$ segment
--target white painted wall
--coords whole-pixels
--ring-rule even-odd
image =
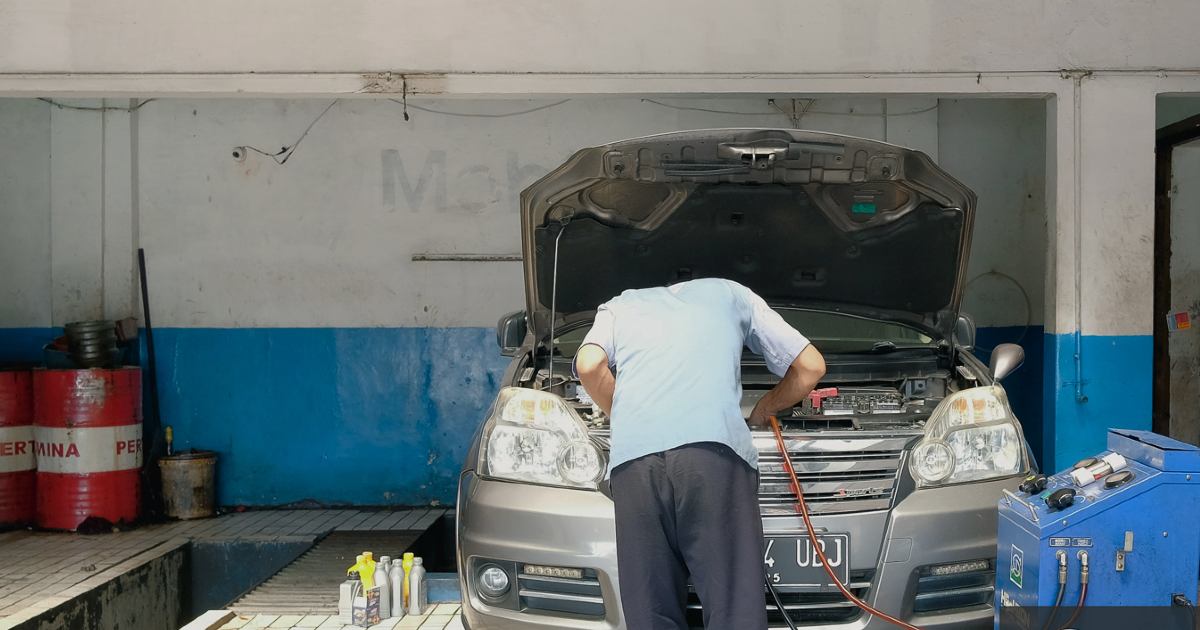
[[[14,327],[60,325],[73,320],[130,317],[136,305],[134,162],[130,157],[135,138],[129,112],[119,109],[129,101],[62,100],[53,105],[32,99],[0,99],[0,226],[0,269],[0,325]]]
[[[248,145],[270,153],[293,143],[331,100],[157,100],[130,113],[53,109],[52,145],[61,147],[51,176],[66,197],[54,200],[54,323],[61,324],[102,305],[113,316],[136,309],[131,255],[138,242],[148,253],[155,324],[163,326],[491,326],[500,313],[522,306],[519,263],[412,262],[416,253],[517,253],[519,248],[517,193],[580,147],[633,136],[678,129],[725,126],[799,126],[884,139],[946,156],[947,167],[981,194],[976,232],[994,234],[976,245],[971,275],[996,270],[1016,278],[1034,300],[1032,324],[1040,323],[1045,212],[1042,201],[1044,104],[1039,100],[1011,101],[904,99],[826,99],[796,103],[802,114],[782,115],[763,97],[729,99],[613,98],[558,101],[410,101],[410,122],[403,121],[403,105],[385,100],[341,100],[318,120],[285,165],[252,151],[243,160],[232,157],[233,148]],[[1012,301],[1013,287],[995,276],[986,276],[973,283],[968,304],[983,325],[1018,325],[1027,321],[1024,307]],[[791,113],[792,100],[779,97],[775,105]]]
[[[1046,161],[1046,103],[1040,99],[942,99],[939,111],[939,153],[942,165],[977,193],[979,201],[963,309],[974,317],[978,326],[1042,325],[1043,321],[1048,216],[1045,197]]]
[[[1184,311],[1200,315],[1200,237],[1200,140],[1176,148],[1172,157],[1171,224],[1171,312]],[[1200,420],[1197,416],[1197,408],[1200,404],[1200,320],[1190,329],[1171,332],[1168,338],[1170,365],[1170,407],[1172,436],[1190,443],[1200,443]]]
[[[1081,289],[1083,296],[1083,331],[1093,335],[1147,335],[1151,333],[1153,311],[1153,257],[1155,96],[1147,80],[1131,81],[1115,77],[1097,77],[1083,80],[1081,86],[1079,123],[1081,130],[1079,195],[1082,237],[1081,268]]]
[[[0,99],[0,270],[0,325],[11,327],[32,327],[48,325],[51,313],[50,220],[51,189],[50,184],[50,105],[31,99]]]
[[[261,0],[251,3],[223,0],[189,4],[126,0],[92,3],[63,0],[9,0],[0,7],[0,72],[178,73],[183,72],[357,72],[390,70],[436,72],[667,72],[888,73],[903,72],[1056,71],[1061,68],[1137,69],[1196,68],[1197,48],[1180,44],[1192,40],[1200,11],[1194,0],[1108,0],[1099,8],[1093,0],[936,0],[828,2],[817,0],[763,0],[751,11],[744,4],[712,0],[614,1],[567,4],[550,0],[514,0],[502,3],[449,0],[433,3],[356,0]],[[164,75],[158,84],[169,87],[172,80]]]

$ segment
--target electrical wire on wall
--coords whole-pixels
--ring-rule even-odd
[[[525,115],[559,106],[571,101],[571,99],[564,99],[544,105],[518,111],[498,113],[481,113],[459,112],[440,110],[408,103],[407,100],[387,99],[403,106],[424,112],[453,117],[478,118],[504,118]]]
[[[808,113],[812,106],[816,103],[816,99],[789,99],[791,106],[791,111],[786,111],[776,103],[775,99],[768,99],[768,104],[775,109],[789,118],[794,129],[800,129],[804,115]],[[800,100],[806,101],[803,107],[797,107]]]
[[[775,99],[767,99],[767,104],[775,111],[766,111],[760,112],[728,110],[671,104],[656,99],[642,98],[641,102],[681,111],[686,111],[754,117],[761,116],[770,117],[782,115],[787,117],[792,121],[794,126],[798,126],[803,117],[807,115],[823,115],[827,116],[877,118],[883,116],[890,117],[913,116],[937,110],[939,106],[935,105],[915,110],[896,112],[888,112],[885,105],[884,111],[879,113],[847,111],[841,112],[811,109],[818,99],[789,99],[792,103],[790,108],[781,107]],[[798,101],[808,101],[803,107],[798,107]]]
[[[312,120],[301,135],[292,144],[283,146],[278,152],[271,153],[250,145],[243,145],[234,148],[234,156],[239,157],[237,153],[239,149],[243,151],[251,151],[267,157],[271,159],[280,165],[284,164],[294,155],[300,144],[311,131],[316,124],[339,102],[339,99],[335,99],[326,106],[325,109]]]
[[[134,112],[146,105],[150,103],[159,100],[154,98],[144,100],[130,107],[122,107],[102,106],[98,107],[88,106],[79,106],[62,103],[49,98],[43,98],[39,97],[37,100],[51,105],[60,109],[83,111],[105,112],[110,111]]]
[[[787,116],[793,128],[799,128],[805,116],[811,114],[854,117],[905,116],[916,115],[936,110],[938,105],[917,110],[888,114],[885,102],[883,114],[855,112],[839,112],[812,110],[818,99],[789,99],[790,109],[782,108],[775,99],[767,99],[767,104],[775,111],[769,112],[749,112],[676,105],[653,99],[643,98],[641,102],[678,110],[742,116]],[[466,118],[499,119],[526,115],[558,107],[572,101],[568,98],[529,108],[507,112],[458,112],[439,109],[409,103],[407,81],[402,86],[402,99],[389,98],[388,100],[403,107],[404,120],[409,122],[408,108],[437,115]],[[283,146],[278,152],[269,152],[250,145],[242,145],[234,149],[234,158],[241,158],[247,150],[270,158],[281,166],[289,160],[312,129],[339,100],[335,99],[312,121],[298,139],[290,145]]]
[[[907,116],[916,115],[936,110],[938,105],[917,110],[894,113],[888,113],[885,106],[884,113],[842,112],[812,110],[818,99],[789,98],[790,108],[784,108],[774,99],[767,99],[767,104],[775,111],[765,112],[749,112],[676,105],[653,99],[643,98],[641,102],[678,110],[742,116],[787,116],[793,128],[800,128],[804,116],[811,114],[852,117]],[[388,98],[388,100],[403,107],[404,120],[409,122],[408,108],[436,115],[466,118],[499,119],[526,115],[558,107],[572,101],[568,98],[525,109],[507,112],[457,112],[408,103],[408,87],[405,79],[402,89],[402,99]],[[316,125],[341,99],[335,99],[315,117],[296,141],[273,152],[249,145],[235,147],[233,156],[240,159],[247,152],[254,152],[269,158],[283,166],[295,153],[300,144]],[[104,108],[131,111],[154,100],[150,99],[132,108]],[[53,103],[61,107],[74,107]],[[102,109],[98,108],[79,108],[84,109]]]
[[[975,276],[966,282],[963,288],[964,297],[969,289],[977,280],[987,276],[993,276],[1006,280],[1014,286],[1020,293],[1024,301],[1025,315],[1025,322],[1021,332],[1013,343],[1020,344],[1023,340],[1031,327],[1033,315],[1032,310],[1032,303],[1028,293],[1021,283],[1012,276],[1003,272],[995,270],[989,270]],[[993,348],[975,348],[979,352],[990,352]]]

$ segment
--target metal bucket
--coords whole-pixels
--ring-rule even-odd
[[[185,520],[211,517],[215,512],[215,468],[217,457],[216,453],[209,451],[194,451],[164,457],[159,460],[162,480],[164,510],[168,517]]]

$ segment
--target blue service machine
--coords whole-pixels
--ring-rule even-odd
[[[1147,630],[1162,628],[1192,628],[1200,573],[1200,448],[1148,432],[1110,428],[1107,445],[1109,450],[1052,476],[1030,476],[1017,492],[1006,491],[999,505],[995,628],[1033,630],[1131,628]]]

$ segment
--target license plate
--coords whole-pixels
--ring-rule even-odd
[[[769,577],[776,586],[820,588],[834,587],[807,535],[795,536],[765,536],[764,566]],[[849,584],[849,534],[818,534],[817,539],[830,565],[843,584]]]

